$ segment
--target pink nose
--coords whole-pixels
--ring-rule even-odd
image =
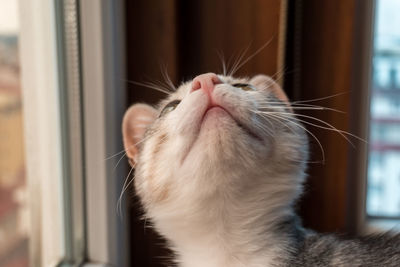
[[[207,74],[202,74],[198,76],[193,79],[192,84],[191,92],[201,89],[207,94],[211,94],[214,89],[215,85],[221,83],[221,82],[217,75],[213,73],[205,73]]]

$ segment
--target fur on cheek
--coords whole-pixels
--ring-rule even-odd
[[[168,198],[169,194],[169,190],[170,186],[167,179],[162,179],[167,173],[160,163],[162,160],[164,147],[168,142],[168,137],[167,133],[162,133],[151,138],[151,142],[147,143],[143,150],[140,164],[141,168],[139,170],[138,174],[140,177],[141,182],[136,184],[136,187],[138,187],[142,197],[144,201],[148,204],[156,204],[164,201]]]

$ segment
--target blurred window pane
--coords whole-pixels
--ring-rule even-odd
[[[19,267],[28,266],[28,242],[29,232],[27,200],[27,193],[24,164],[23,129],[22,104],[21,99],[18,45],[18,1],[12,0],[2,0],[0,3],[0,266],[5,267]]]
[[[399,14],[400,6],[400,1],[396,0],[377,0],[376,5],[373,62],[373,79],[371,96],[370,117],[370,140],[368,174],[367,213],[369,216],[378,217],[400,218],[400,100],[400,27],[395,26],[400,24],[400,18]]]

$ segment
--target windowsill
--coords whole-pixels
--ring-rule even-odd
[[[388,231],[400,232],[400,220],[398,219],[391,219],[381,218],[377,219],[373,218],[368,218],[366,226],[365,233],[369,234],[373,234],[380,233]]]

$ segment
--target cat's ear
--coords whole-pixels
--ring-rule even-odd
[[[156,119],[158,114],[157,110],[150,106],[145,104],[135,104],[128,109],[125,114],[123,120],[122,126],[123,140],[125,151],[129,159],[130,164],[133,165],[137,162],[138,152],[138,144],[144,137],[145,133],[148,128]]]
[[[266,75],[261,74],[255,76],[250,80],[250,84],[258,88],[265,90],[267,90],[274,94],[275,97],[284,102],[289,106],[290,104],[288,98],[283,90],[273,79]]]

